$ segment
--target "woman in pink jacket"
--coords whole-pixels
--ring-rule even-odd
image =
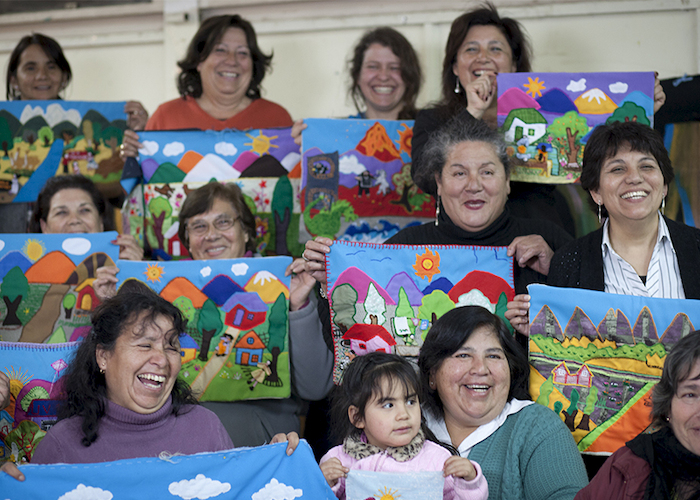
[[[422,421],[418,397],[419,383],[415,370],[407,360],[397,355],[380,352],[372,352],[354,359],[345,372],[332,404],[333,419],[338,434],[344,436],[344,443],[331,449],[321,460],[321,470],[338,498],[342,500],[346,498],[345,478],[350,469],[410,474],[420,471],[442,471],[445,478],[443,492],[443,499],[485,500],[488,496],[488,486],[478,464],[460,456],[453,456],[448,449],[437,443]]]

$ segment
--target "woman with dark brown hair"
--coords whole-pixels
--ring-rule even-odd
[[[417,185],[426,192],[434,195],[429,186],[421,181],[420,171],[425,167],[422,154],[430,135],[458,114],[465,120],[483,120],[492,128],[497,128],[497,74],[503,73],[531,71],[532,52],[527,35],[518,21],[507,17],[501,17],[493,4],[486,2],[480,7],[461,15],[453,22],[446,46],[442,72],[442,99],[437,105],[419,112],[414,127],[412,150],[412,176]],[[560,226],[574,236],[575,224],[565,198],[554,185],[543,185],[521,182],[512,182],[508,205],[509,209],[519,217],[548,220]],[[658,110],[665,100],[665,95],[657,77],[654,93],[654,110]]]
[[[186,129],[215,130],[234,129],[241,130],[292,126],[291,116],[283,107],[261,97],[261,84],[266,74],[270,69],[272,55],[266,55],[259,48],[255,31],[250,23],[238,15],[222,15],[210,18],[204,21],[190,43],[185,56],[178,64],[181,70],[176,83],[181,97],[161,104],[146,125],[146,130],[182,130]],[[128,132],[124,136],[122,157],[136,157],[140,146],[137,134]]]

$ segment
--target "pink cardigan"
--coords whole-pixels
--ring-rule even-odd
[[[342,444],[333,448],[320,460],[321,464],[331,458],[338,458],[344,467],[357,470],[406,473],[409,474],[415,471],[442,471],[445,462],[451,455],[447,449],[430,441],[426,441],[418,454],[410,460],[403,462],[399,462],[384,452],[375,454],[360,460],[355,459],[343,451]],[[476,470],[477,474],[473,480],[467,481],[461,478],[450,476],[445,478],[443,497],[446,500],[486,500],[488,496],[488,486],[480,467],[476,462],[472,462]],[[345,478],[340,478],[332,489],[339,499],[345,500]]]

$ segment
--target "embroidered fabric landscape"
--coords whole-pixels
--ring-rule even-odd
[[[301,207],[305,229],[311,237],[317,235],[346,240],[381,243],[404,227],[412,223],[434,217],[435,207],[432,198],[417,187],[411,177],[411,152],[413,120],[306,119],[307,128],[302,133],[302,162]]]
[[[114,266],[118,256],[119,247],[110,242],[118,237],[116,232],[73,235],[63,234],[0,234],[0,296],[3,300],[0,304],[0,341],[39,342],[63,342],[76,340],[86,335],[90,328],[89,314],[99,302],[92,286],[97,268],[104,266]]]
[[[292,260],[289,256],[264,258],[230,259],[199,261],[144,262],[119,261],[118,286],[130,279],[137,279],[180,309],[188,322],[187,333],[180,338],[182,361],[181,377],[188,382],[201,401],[228,401],[264,398],[285,398],[290,396],[290,382],[288,320],[290,277],[285,276],[285,270]]]
[[[609,73],[502,73],[498,75],[498,126],[504,135],[513,166],[510,180],[543,183],[574,183],[580,177],[583,151],[591,131],[599,124],[617,121],[636,121],[653,127],[654,73],[631,73],[613,72]]]
[[[2,446],[0,460],[9,459],[15,462],[25,460],[30,461],[35,448],[47,431],[56,421],[59,401],[62,397],[63,389],[62,377],[76,350],[78,343],[43,344],[0,342],[0,370],[10,378],[10,400],[8,406],[0,411],[0,439]]]
[[[344,369],[353,357],[380,350],[407,356],[417,356],[421,345],[432,324],[445,312],[462,305],[482,305],[503,318],[507,302],[514,296],[513,277],[513,259],[507,256],[507,247],[446,246],[434,245],[383,245],[335,241],[326,257],[327,286],[335,348],[334,380],[338,383]]]
[[[298,233],[300,210],[298,199],[299,177],[299,148],[290,136],[291,128],[243,131],[219,131],[141,132],[140,138],[145,147],[139,151],[140,167],[134,170],[125,170],[122,183],[129,194],[123,212],[125,230],[151,249],[154,257],[160,260],[177,259],[188,255],[177,234],[180,207],[190,192],[213,179],[223,182],[236,182],[246,197],[246,201],[256,219],[257,249],[261,254],[299,254],[301,250]]]
[[[533,400],[554,410],[570,429],[581,452],[614,452],[651,424],[649,418],[651,389],[660,378],[667,353],[677,341],[700,325],[700,301],[688,299],[663,299],[610,294],[596,291],[529,285],[528,292],[531,296],[530,317],[529,358],[531,366],[530,391]]]
[[[285,454],[286,443],[185,456],[141,458],[90,464],[27,465],[22,468],[27,480],[20,482],[6,474],[0,474],[0,489],[4,500],[20,500],[46,498],[69,500],[94,500],[150,498],[212,499],[291,500],[335,500],[335,496],[327,484],[315,460],[308,444],[303,439],[290,457]]]
[[[37,101],[6,101],[0,103],[0,203],[34,201],[47,180],[55,175],[80,173],[89,177],[95,182],[102,193],[108,197],[114,197],[122,194],[119,183],[124,163],[118,154],[126,124],[125,102]]]
[[[349,470],[346,481],[346,500],[353,500],[384,499],[391,500],[395,499],[408,500],[443,500],[444,478],[441,471],[418,471],[407,474],[358,470]]]

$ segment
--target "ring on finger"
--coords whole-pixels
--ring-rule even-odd
[[[301,257],[307,262],[309,262],[309,259],[305,256],[305,252],[302,252]]]

